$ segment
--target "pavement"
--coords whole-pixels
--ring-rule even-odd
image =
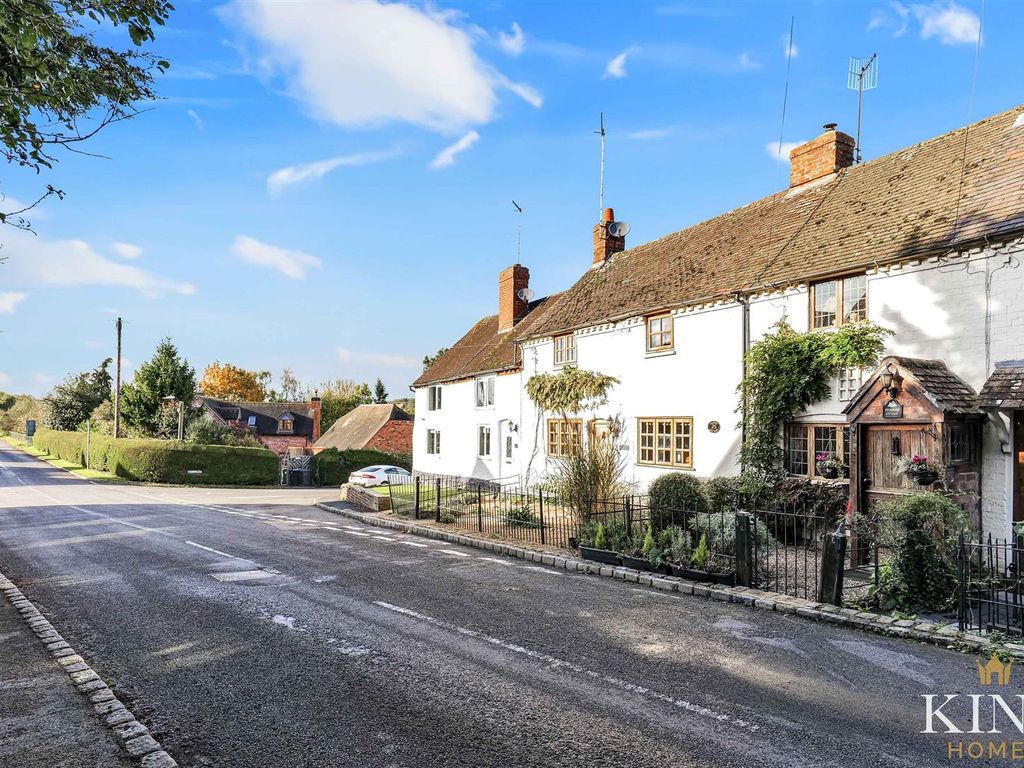
[[[335,492],[106,486],[88,483],[0,444],[0,569],[21,588],[182,766],[281,768],[313,766],[947,766],[945,737],[924,734],[923,695],[979,690],[975,659],[953,652],[774,613],[562,571],[360,524],[309,505]]]

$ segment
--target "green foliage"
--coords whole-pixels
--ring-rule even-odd
[[[402,467],[411,471],[411,457],[406,454],[398,454],[369,450],[350,450],[340,451],[334,447],[314,454],[312,471],[314,484],[321,486],[338,486],[347,482],[350,474],[354,471],[369,466],[384,464]]]
[[[8,395],[4,392],[3,396],[6,402],[14,401],[8,408],[0,408],[0,431],[22,433],[26,430],[26,420],[35,419],[41,423],[45,410],[44,404],[30,395]]]
[[[507,509],[504,514],[504,524],[514,527],[528,527],[526,528],[538,527],[540,523],[539,517],[534,513],[529,503],[516,504]]]
[[[870,323],[850,323],[832,331],[798,332],[782,319],[771,332],[752,346],[747,356],[747,374],[739,388],[741,399],[739,411],[745,411],[746,438],[741,450],[741,458],[746,470],[758,478],[771,481],[781,476],[782,451],[779,438],[782,426],[810,405],[830,396],[829,380],[842,367],[870,367],[877,364],[890,331]]]
[[[134,104],[156,100],[153,84],[154,70],[165,71],[169,63],[136,48],[154,39],[154,25],[163,25],[173,7],[163,0],[0,0],[0,115],[0,146],[7,161],[38,171],[50,167],[57,161],[52,151],[57,146],[71,147],[89,138],[107,124],[137,115]],[[122,50],[97,44],[96,33],[108,40],[123,27],[135,49]],[[0,215],[0,222],[28,228],[28,222],[11,212]],[[63,194],[49,186],[46,195]],[[97,118],[91,123],[82,122],[91,117]]]
[[[321,429],[323,433],[340,418],[355,409],[358,405],[370,403],[374,401],[369,387],[366,383],[358,384],[346,379],[326,385],[321,392]]]
[[[881,544],[891,549],[890,561],[881,571],[879,584],[867,599],[880,610],[897,610],[917,613],[947,610],[954,604],[958,583],[956,562],[957,542],[960,533],[967,528],[968,518],[960,506],[943,493],[930,492],[903,496],[878,507]]]
[[[256,435],[245,429],[232,427],[204,418],[198,418],[191,423],[186,431],[186,441],[193,444],[210,445],[223,445],[260,448],[264,447]]]
[[[116,438],[93,434],[89,448],[89,465],[92,469],[105,470],[124,478],[139,481],[180,484],[247,485],[272,485],[279,482],[279,460],[276,454],[265,449],[212,445],[198,445],[151,439]],[[85,465],[86,435],[82,433],[39,429],[33,445],[51,455],[79,465]],[[189,474],[189,470],[201,470],[202,474]]]
[[[123,386],[121,402],[122,416],[126,425],[143,434],[153,436],[162,431],[174,433],[177,428],[177,405],[172,403],[173,417],[165,413],[161,419],[161,408],[167,405],[164,397],[173,396],[185,404],[186,425],[199,414],[191,405],[196,395],[197,387],[195,370],[179,354],[177,349],[169,338],[164,338],[158,346],[152,358],[144,363],[137,369],[132,382]]]
[[[557,373],[551,374],[534,374],[527,382],[527,394],[540,410],[565,415],[592,409],[606,404],[608,392],[619,380],[614,377],[591,371],[581,370],[573,366],[566,366]]]
[[[619,450],[618,441],[620,430],[619,422],[615,421],[606,439],[591,439],[571,450],[569,455],[555,459],[556,469],[550,479],[550,485],[562,502],[574,516],[577,522],[581,522],[594,512],[600,512],[602,503],[621,497],[630,490],[630,486],[622,480],[626,465],[626,456]]]
[[[93,371],[70,376],[62,383],[54,387],[44,399],[45,409],[45,426],[57,430],[74,430],[91,415],[94,410],[111,396],[111,377],[109,369],[113,359],[107,358]]]
[[[425,371],[446,353],[450,349],[446,347],[442,347],[434,355],[425,355],[423,359],[423,371]]]
[[[373,402],[377,404],[384,404],[388,402],[388,393],[381,379],[377,378],[374,386],[373,395]]]
[[[652,525],[648,524],[645,533],[641,547],[641,552],[645,557],[649,557],[650,553],[655,547],[655,542]]]
[[[617,517],[613,517],[605,521],[604,526],[606,544],[606,548],[613,551],[622,553],[631,550],[630,536],[630,532],[622,518]]]
[[[706,534],[701,534],[698,544],[691,557],[691,562],[694,568],[701,570],[705,568],[708,562],[710,555],[709,547]]]
[[[701,480],[694,475],[682,472],[671,472],[659,476],[650,486],[648,491],[651,510],[651,522],[655,529],[659,530],[683,519],[683,512],[706,512],[708,507],[707,499],[704,494]]]
[[[599,549],[606,549],[607,541],[606,531],[604,522],[598,523],[593,536],[593,547]]]

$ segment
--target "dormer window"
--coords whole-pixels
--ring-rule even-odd
[[[285,414],[278,419],[278,433],[293,433],[294,421],[290,414]]]

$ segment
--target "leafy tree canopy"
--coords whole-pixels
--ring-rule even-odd
[[[178,350],[169,338],[164,338],[158,346],[152,358],[138,368],[131,383],[126,384],[122,389],[122,415],[127,425],[142,433],[152,435],[159,431],[159,417],[161,406],[166,405],[164,397],[173,396],[185,404],[187,422],[193,415],[191,405],[195,397],[197,388],[195,371],[189,363],[179,355]]]
[[[154,26],[163,25],[174,6],[164,0],[0,0],[0,149],[8,161],[37,171],[55,164],[54,147],[73,148],[109,124],[137,115],[136,104],[156,98],[152,80],[156,71],[162,72],[170,65],[141,48],[154,39]],[[133,48],[122,50],[98,44],[93,33],[105,28],[126,29]],[[20,215],[25,210],[0,213],[0,222],[27,228],[28,224]],[[50,186],[42,197],[61,192]]]
[[[53,430],[74,430],[91,415],[96,408],[111,396],[111,375],[109,369],[112,362],[112,358],[106,358],[95,370],[70,376],[63,382],[54,387],[44,399],[45,407],[44,423]]]
[[[373,402],[373,397],[368,384],[362,383],[343,389],[328,388],[321,391],[321,430],[326,431],[340,418],[354,409],[359,405]]]
[[[271,374],[266,371],[251,371],[226,363],[215,362],[206,367],[199,385],[200,392],[209,397],[255,402],[264,401],[267,395],[266,386]]]
[[[423,359],[423,370],[425,371],[450,349],[446,347],[442,347],[437,352],[432,355],[425,355]]]

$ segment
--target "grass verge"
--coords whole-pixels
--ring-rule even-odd
[[[124,480],[109,472],[91,469],[82,466],[71,462],[54,457],[43,451],[10,435],[11,434],[2,435],[3,440],[12,446],[34,457],[44,461],[55,467],[69,472],[83,479],[115,484],[129,484]]]

